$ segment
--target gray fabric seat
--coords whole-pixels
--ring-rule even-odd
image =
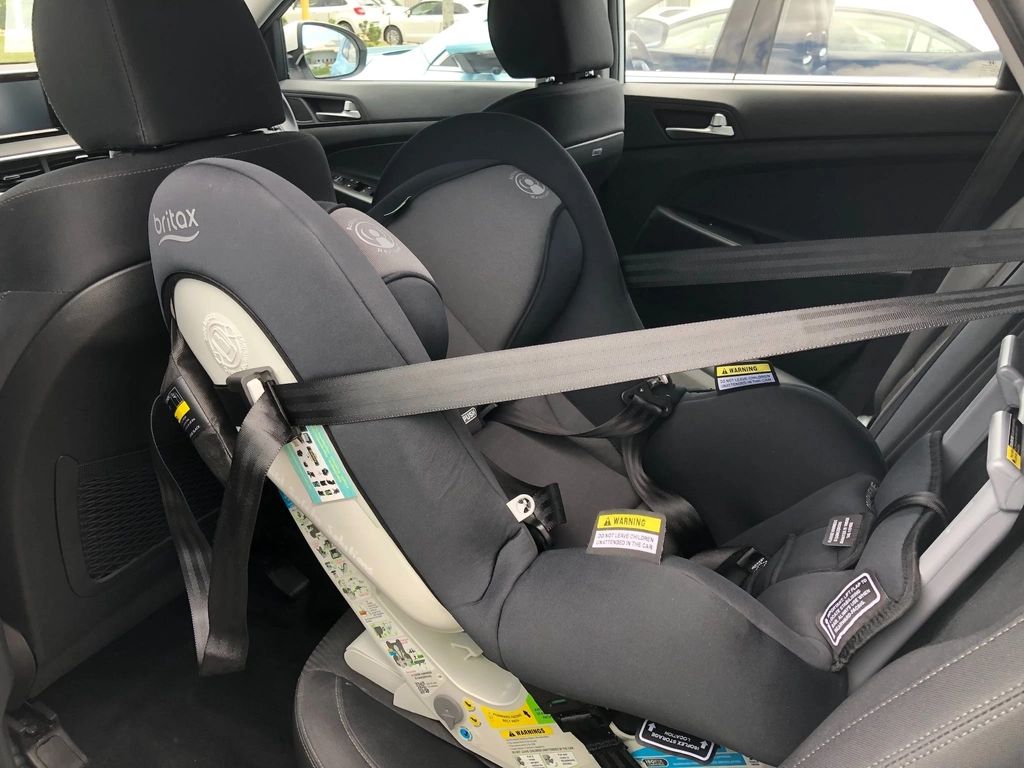
[[[269,129],[285,120],[280,89],[263,40],[243,0],[184,0],[166,6],[130,0],[38,1],[33,15],[35,48],[41,78],[56,115],[85,153],[108,156],[36,176],[0,198],[0,226],[5,247],[0,262],[0,404],[6,415],[0,462],[0,614],[27,643],[37,669],[25,671],[36,692],[154,610],[182,587],[148,450],[149,412],[166,361],[167,342],[150,276],[147,225],[151,195],[171,171],[191,161],[212,156],[237,157],[273,170],[319,200],[334,196],[324,150],[312,137]],[[188,473],[193,502],[205,515],[219,506],[219,486],[189,451],[181,451],[182,470]],[[214,65],[196,52],[222,49],[234,52]],[[170,432],[160,440],[181,440]]]
[[[619,163],[624,144],[625,106],[622,86],[619,81],[601,75],[601,71],[611,67],[615,58],[607,5],[601,0],[492,0],[488,7],[488,25],[491,44],[506,73],[518,78],[537,78],[541,81],[536,88],[518,92],[489,106],[486,111],[517,115],[533,121],[549,132],[580,165],[596,191]]]
[[[828,438],[805,456],[781,455],[774,470],[743,488],[719,453],[693,475],[677,464],[669,474],[706,488],[701,510],[718,543],[763,547],[768,563],[737,583],[698,561],[667,555],[661,564],[588,554],[574,537],[594,523],[579,499],[566,510],[575,524],[561,547],[539,552],[527,527],[508,513],[507,498],[484,461],[460,413],[437,414],[327,427],[354,482],[408,563],[491,663],[557,694],[691,731],[768,762],[779,763],[846,695],[845,663],[851,654],[916,601],[920,575],[913,563],[941,519],[916,503],[903,505],[873,526],[875,517],[909,492],[941,491],[938,434],[921,441],[891,471],[880,470],[858,423],[821,395],[799,387],[776,386],[684,401],[654,436],[669,442],[660,455],[681,454],[672,442],[699,444],[687,430],[740,413],[754,449],[767,458],[774,428],[802,429],[796,417],[806,411]],[[159,187],[152,208],[177,210],[186,199],[204,213],[202,236],[186,243],[160,244],[159,232],[150,237],[157,285],[168,302],[182,279],[203,280],[232,296],[282,351],[297,379],[306,380],[427,361],[422,319],[396,296],[377,256],[367,256],[353,236],[299,190],[259,168],[228,160],[206,160],[175,172]],[[475,135],[492,147],[514,146],[524,155],[458,167],[457,182],[484,180],[495,192],[468,199],[497,201],[517,224],[508,231],[473,208],[447,207],[490,223],[517,257],[488,272],[472,260],[510,252],[480,247],[462,229],[437,226],[443,182],[415,191],[400,183],[393,192],[406,201],[389,237],[377,232],[393,253],[423,215],[431,235],[457,234],[434,252],[428,237],[417,240],[430,281],[448,308],[449,349],[531,343],[581,332],[611,332],[632,316],[613,251],[601,250],[608,230],[582,226],[600,213],[590,187],[570,156],[541,128],[510,115],[466,115],[468,151]],[[879,610],[826,641],[815,616],[859,574],[870,574],[887,597]],[[569,395],[560,404],[593,421],[621,407],[618,387]],[[835,512],[862,516],[864,534],[839,553],[822,541]],[[779,510],[747,508],[744,495],[757,496],[756,485],[774,485],[777,505],[798,486],[803,494]],[[544,190],[516,181],[531,156],[545,164]],[[694,668],[701,670],[706,684],[698,690],[683,684]],[[811,465],[831,470],[835,479],[808,478]],[[517,232],[541,245],[532,251],[512,237]],[[583,470],[570,464],[562,479],[567,483]],[[317,317],[317,334],[308,333],[307,312]],[[837,460],[861,452],[868,464]],[[763,437],[748,424],[761,413]],[[546,243],[569,243],[552,257]],[[506,145],[503,131],[513,131],[520,140]],[[414,161],[427,148],[414,138]],[[624,658],[645,659],[644,665],[623,663]],[[594,309],[593,295],[609,298]]]

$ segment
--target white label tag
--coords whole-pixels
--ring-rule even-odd
[[[833,646],[838,648],[842,640],[858,623],[870,611],[883,601],[883,593],[869,573],[862,573],[845,586],[838,595],[825,609],[818,623],[826,637]]]
[[[631,550],[657,556],[659,534],[625,530],[597,530],[590,547],[597,549],[606,548]]]

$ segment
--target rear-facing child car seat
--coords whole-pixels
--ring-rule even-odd
[[[506,115],[475,114],[455,117],[419,132],[395,157],[380,182],[377,205],[370,211],[404,241],[432,273],[444,299],[451,326],[448,356],[641,329],[625,286],[614,247],[597,200],[567,155],[537,125]],[[783,383],[766,387],[736,387],[727,392],[688,393],[649,442],[643,462],[658,484],[694,504],[716,545],[723,546],[748,529],[826,487],[859,474],[879,479],[886,468],[868,431],[830,396],[801,383]],[[475,437],[479,450],[509,475],[540,487],[558,481],[568,513],[568,524],[555,532],[556,541],[578,546],[587,542],[595,514],[605,508],[636,508],[640,502],[615,449],[596,440],[571,442],[519,430],[502,422],[500,407]],[[608,420],[622,408],[622,385],[517,404],[544,425],[582,430]],[[802,468],[798,475],[785,471],[794,465]],[[681,549],[693,552],[692,540]]]
[[[809,390],[778,386],[730,389],[680,404],[654,435],[686,429],[684,415],[711,408],[722,432],[757,437],[753,454],[741,454],[743,439],[718,458],[719,475],[695,479],[681,462],[673,474],[728,496],[744,472],[774,462],[771,496],[797,484],[806,496],[780,512],[769,504],[732,517],[729,505],[701,514],[719,543],[734,531],[740,535],[728,552],[755,547],[763,557],[745,566],[708,559],[610,557],[584,550],[578,533],[601,523],[573,493],[566,494],[566,514],[578,531],[540,554],[528,527],[514,515],[461,414],[448,412],[310,428],[271,464],[268,476],[278,485],[323,563],[380,645],[352,651],[369,660],[377,648],[395,667],[379,673],[409,675],[408,708],[436,717],[470,750],[507,764],[520,738],[540,740],[546,754],[573,753],[560,725],[527,698],[518,678],[568,697],[680,728],[766,761],[779,763],[846,695],[845,665],[854,652],[913,605],[920,588],[916,554],[945,524],[938,436],[929,435],[887,472],[849,417]],[[455,351],[507,346],[524,327],[519,344],[624,330],[635,322],[593,192],[575,163],[547,133],[516,117],[476,114],[450,177],[436,172],[454,150],[447,141],[421,173],[410,173],[384,199],[397,201],[384,225],[347,210],[330,215],[287,182],[242,163],[204,160],[176,173],[157,191],[153,210],[195,209],[198,236],[185,243],[151,237],[157,287],[187,346],[214,384],[268,366],[279,385],[425,362],[443,345],[437,335],[446,306]],[[813,475],[794,460],[791,445],[771,443],[770,433],[798,417],[803,403],[819,412],[800,435],[828,456]],[[568,404],[593,423],[621,411],[621,387],[590,390]],[[453,193],[463,202],[488,198],[502,205],[514,228],[472,207],[451,207]],[[400,240],[420,219],[429,224],[417,247],[429,254],[425,270]],[[417,147],[388,172],[409,171],[434,136],[428,128]],[[445,237],[446,259],[430,249],[428,235],[457,231],[467,247]],[[183,416],[200,404],[178,391],[173,410]],[[267,417],[273,398],[259,398],[246,420]],[[558,483],[586,473],[579,463],[568,462]],[[463,226],[438,217],[445,211],[463,214]],[[411,276],[418,286],[408,291],[392,286]],[[616,517],[619,526],[647,516],[637,513]],[[760,411],[739,405],[755,393]],[[732,407],[747,421],[729,424]]]

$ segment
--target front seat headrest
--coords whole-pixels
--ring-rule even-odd
[[[614,60],[614,49],[606,0],[491,0],[488,7],[488,25],[491,42],[498,60],[509,75],[516,78],[541,78],[565,76],[610,67]]]
[[[280,124],[284,119],[281,95],[272,61],[258,29],[243,0],[174,0],[173,4],[139,0],[36,0],[33,15],[33,39],[39,73],[48,97],[60,121],[84,150],[123,150],[154,147],[248,131]]]

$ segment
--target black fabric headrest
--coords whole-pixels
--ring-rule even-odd
[[[70,135],[86,150],[124,150],[159,146],[238,133],[279,124],[284,120],[282,99],[273,65],[259,31],[243,0],[175,0],[169,4],[143,0],[36,0],[33,15],[34,46],[40,76],[52,106]]]
[[[609,67],[615,59],[607,2],[603,0],[491,0],[488,7],[488,24],[491,42],[498,59],[508,74],[518,78],[543,78],[575,74]]]

